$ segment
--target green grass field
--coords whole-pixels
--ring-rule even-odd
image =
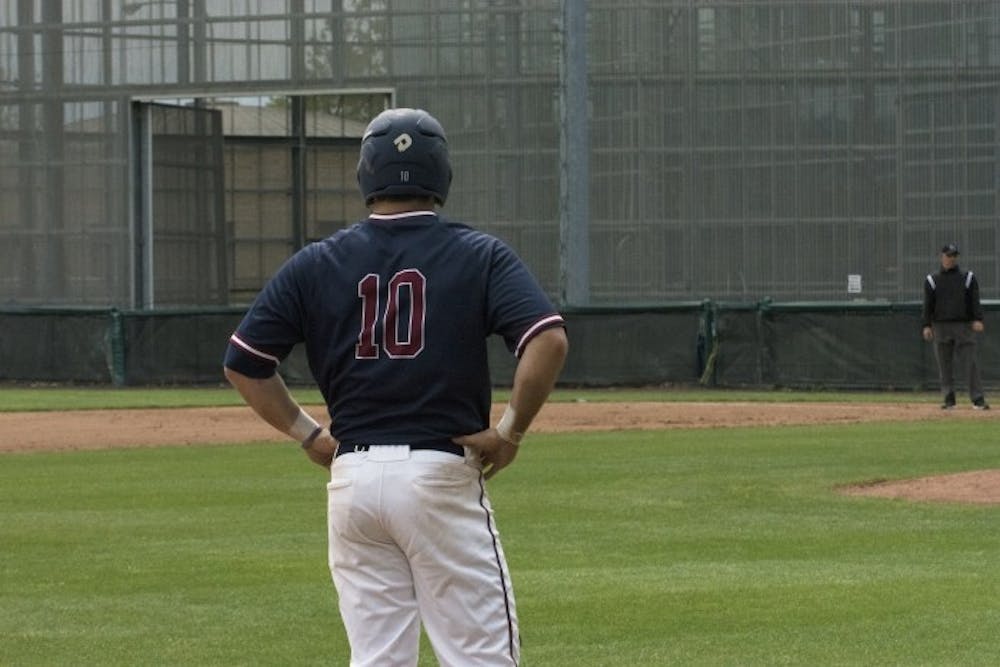
[[[1000,633],[1000,508],[843,497],[834,488],[845,483],[998,467],[995,425],[985,420],[936,422],[531,436],[515,465],[489,483],[512,573],[521,621],[525,666],[740,665],[994,665]],[[325,475],[290,444],[245,445],[0,455],[0,665],[345,665],[349,656],[325,562]],[[437,664],[426,644],[420,665]]]
[[[0,412],[37,410],[163,408],[244,405],[239,395],[230,387],[111,389],[104,387],[29,387],[14,385],[0,386]],[[726,402],[739,401],[772,402],[938,402],[938,394],[906,392],[860,392],[752,390],[673,389],[561,389],[554,392],[550,400],[562,402],[571,401],[612,402],[621,401],[713,401]],[[302,404],[322,405],[323,399],[317,390],[292,386],[292,392]],[[509,393],[503,390],[494,390],[494,400],[505,401]]]

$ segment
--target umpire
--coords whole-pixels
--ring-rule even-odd
[[[976,334],[984,332],[983,313],[980,301],[978,282],[972,271],[962,271],[958,265],[959,248],[954,242],[942,247],[940,254],[941,270],[935,274],[928,274],[925,280],[922,316],[922,336],[927,341],[933,341],[938,367],[943,398],[942,409],[953,409],[955,405],[955,388],[954,377],[956,364],[968,378],[970,397],[975,408],[981,410],[990,409],[985,399],[976,357]]]

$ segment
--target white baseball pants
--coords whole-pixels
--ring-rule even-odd
[[[329,563],[351,649],[351,667],[411,667],[417,664],[421,622],[425,629],[440,664],[446,667],[491,666],[515,666],[519,663],[520,641],[510,577],[477,457],[467,447],[465,458],[433,450],[411,450],[406,445],[373,447],[369,451],[343,454],[333,461],[328,492]]]

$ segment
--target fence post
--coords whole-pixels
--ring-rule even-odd
[[[715,368],[718,351],[718,340],[716,328],[716,308],[711,300],[705,299],[702,303],[699,327],[697,356],[698,360],[699,384],[706,386],[716,386]]]
[[[109,336],[111,363],[111,380],[113,385],[117,387],[124,386],[126,380],[125,357],[125,342],[123,318],[122,313],[116,308],[112,308],[110,314],[110,327]]]
[[[772,302],[771,297],[765,297],[757,303],[756,314],[756,330],[758,342],[757,369],[758,375],[757,382],[758,386],[762,386],[766,383],[771,383],[773,387],[771,342],[767,339],[765,330],[766,328],[764,323],[770,313]]]

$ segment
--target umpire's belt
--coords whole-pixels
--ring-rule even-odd
[[[461,457],[465,457],[465,451],[462,446],[447,440],[427,440],[405,443],[378,443],[344,442],[339,443],[336,453],[338,457],[343,454],[357,452],[366,452],[375,447],[386,446],[408,446],[411,450],[432,450],[450,453]]]

